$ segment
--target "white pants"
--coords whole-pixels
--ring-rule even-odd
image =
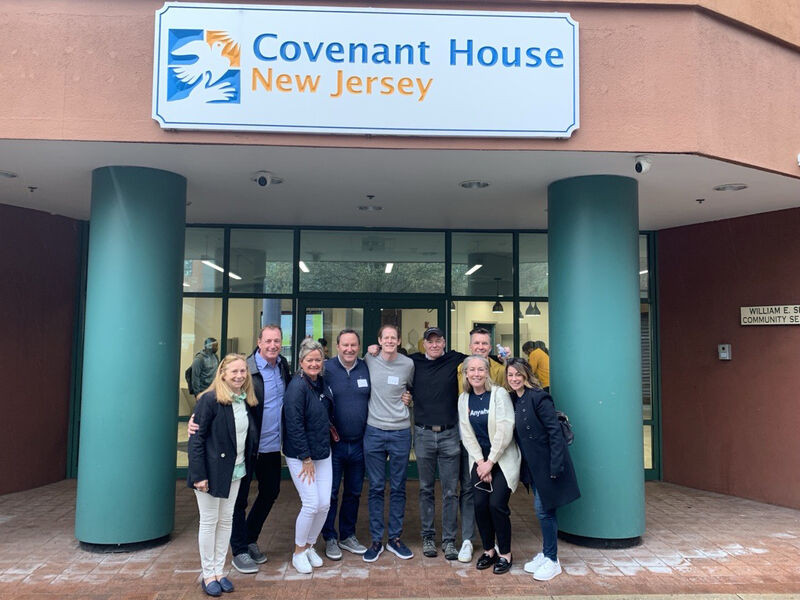
[[[300,546],[315,543],[325,523],[330,505],[330,500],[332,484],[332,469],[331,456],[327,458],[313,461],[315,470],[314,481],[309,483],[307,479],[300,480],[299,475],[302,469],[302,460],[287,457],[286,461],[294,484],[300,497],[302,505],[296,521],[295,536],[295,545]]]
[[[214,497],[207,493],[195,490],[199,511],[199,523],[198,542],[204,579],[223,576],[225,559],[231,535],[232,515],[241,480],[232,482],[228,498],[220,498]]]

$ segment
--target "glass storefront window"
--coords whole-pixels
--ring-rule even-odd
[[[452,233],[452,257],[451,278],[452,294],[456,296],[509,296],[513,294],[513,270],[512,233]]]
[[[519,295],[524,296],[548,297],[548,270],[547,233],[537,233],[529,234],[521,233],[519,237]]]
[[[513,333],[514,303],[510,301],[501,302],[503,313],[492,313],[493,301],[454,301],[451,307],[455,306],[455,310],[451,310],[451,328],[449,344],[452,349],[469,354],[469,333],[474,327],[482,326],[491,332],[492,354],[496,354],[496,345],[500,344],[513,349],[514,345]]]
[[[199,228],[187,228],[185,235],[184,274],[183,284],[184,292],[221,292],[223,287],[224,243],[224,236],[223,229]]]
[[[364,337],[364,308],[312,307],[305,307],[305,336],[310,337],[316,340],[325,339],[327,343],[326,352],[326,358],[337,355],[336,338],[339,332],[344,329],[352,329],[356,331],[362,341],[362,353],[366,347],[363,343]]]
[[[230,298],[228,306],[228,324],[226,344],[227,352],[235,352],[247,355],[251,354],[257,346],[257,340],[263,326],[270,324],[279,324],[282,331],[282,346],[281,353],[291,367],[293,359],[292,337],[293,333],[293,303],[291,299],[262,298]]]
[[[202,351],[205,339],[211,337],[220,341],[221,331],[222,298],[212,298],[184,297],[183,301],[181,331],[181,346],[178,388],[178,412],[180,419],[177,426],[178,445],[177,456],[177,467],[188,467],[187,445],[188,441],[185,420],[193,413],[197,398],[189,393],[187,383],[184,377],[185,370],[191,365],[196,354]],[[221,350],[221,342],[219,346],[218,357]]]
[[[341,292],[418,293],[435,294],[444,292],[444,233],[437,232],[327,231],[301,231],[300,258],[300,290],[304,292]]]
[[[230,239],[230,292],[288,294],[292,293],[292,272],[294,231],[289,230],[232,229]]]
[[[528,341],[543,341],[549,349],[549,306],[548,302],[533,301],[524,301],[519,304],[517,314],[519,322],[519,346],[515,349],[511,348],[515,352],[515,356],[519,356],[527,359],[527,355],[522,354],[522,346]]]

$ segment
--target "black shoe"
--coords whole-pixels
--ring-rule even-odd
[[[476,567],[478,570],[482,570],[487,569],[497,562],[498,558],[498,554],[490,555],[485,552],[477,559]]]
[[[512,565],[512,561],[508,560],[500,556],[493,568],[493,574],[503,574],[509,571]]]

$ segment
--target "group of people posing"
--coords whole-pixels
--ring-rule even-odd
[[[215,597],[234,589],[223,568],[229,542],[236,570],[254,574],[267,559],[257,544],[262,527],[279,493],[282,452],[302,504],[296,520],[292,565],[299,573],[310,573],[324,563],[314,546],[322,533],[326,558],[340,561],[343,549],[374,563],[385,549],[406,560],[415,556],[402,539],[406,497],[406,473],[413,442],[419,477],[419,496],[423,555],[434,558],[441,550],[447,560],[473,561],[472,540],[476,523],[483,548],[475,567],[503,574],[512,568],[509,497],[521,481],[533,492],[534,508],[542,527],[543,550],[523,566],[537,580],[547,581],[562,572],[558,561],[556,509],[580,497],[575,474],[549,390],[549,382],[539,382],[527,359],[491,357],[491,334],[480,327],[470,332],[470,356],[447,348],[443,330],[430,326],[423,334],[424,352],[406,356],[398,352],[400,333],[396,325],[382,325],[377,341],[361,359],[361,341],[356,330],[343,329],[336,338],[337,355],[326,360],[320,342],[307,338],[299,346],[299,368],[293,377],[281,352],[282,331],[276,324],[263,327],[252,355],[230,354],[223,358],[208,389],[201,393],[190,423],[188,484],[196,493],[200,517],[198,538],[203,572],[202,589]],[[368,480],[369,546],[362,545],[356,536],[356,524],[365,474]],[[436,544],[434,488],[437,469],[442,493],[440,547]],[[247,513],[249,486],[254,476],[258,483],[258,494]],[[388,523],[384,517],[387,476],[389,491]]]

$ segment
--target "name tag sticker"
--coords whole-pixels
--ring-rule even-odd
[[[360,378],[357,380],[357,384],[359,388],[364,388],[368,387],[368,383],[366,379]]]
[[[388,376],[387,383],[391,385],[399,385],[399,378],[396,376]]]

